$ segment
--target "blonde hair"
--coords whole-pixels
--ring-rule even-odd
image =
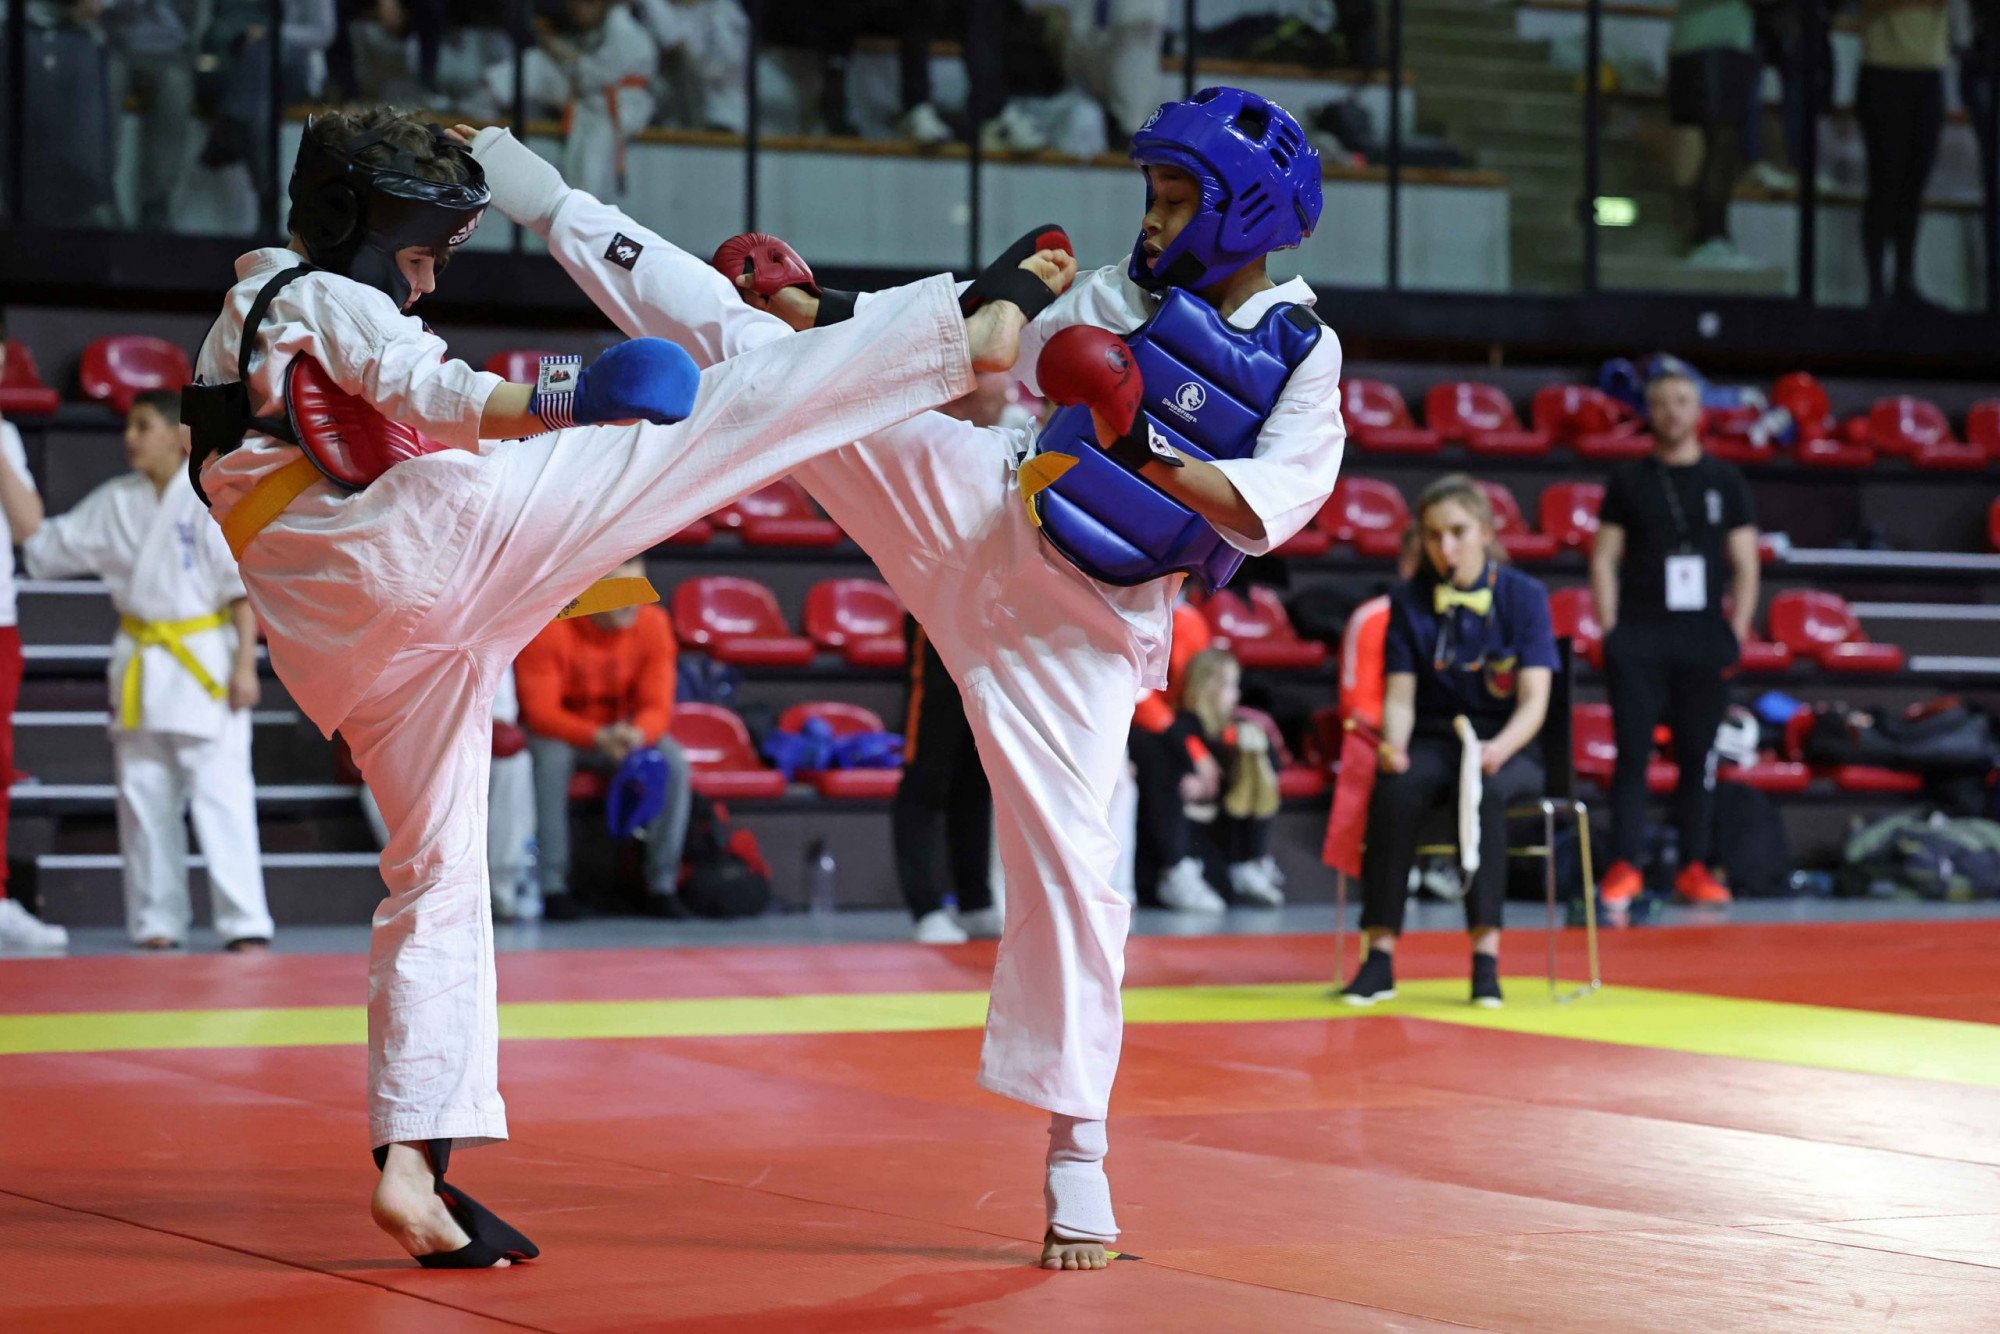
[[[1504,563],[1508,558],[1504,548],[1493,537],[1496,531],[1496,520],[1491,500],[1480,482],[1467,473],[1452,473],[1436,479],[1420,493],[1415,507],[1413,527],[1421,533],[1425,518],[1432,509],[1444,503],[1459,503],[1488,533],[1488,558],[1498,563]]]
[[[1232,715],[1224,711],[1219,699],[1218,687],[1226,671],[1240,672],[1240,666],[1228,650],[1210,648],[1194,654],[1183,672],[1182,707],[1194,715],[1205,734],[1211,737],[1220,736],[1234,720]]]

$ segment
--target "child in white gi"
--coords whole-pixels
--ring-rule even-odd
[[[1110,884],[1119,848],[1107,820],[1139,691],[1165,687],[1171,613],[1187,565],[1101,578],[1042,536],[1046,497],[1028,507],[1062,413],[1042,431],[983,429],[933,413],[801,466],[794,475],[872,558],[929,635],[961,690],[993,791],[1007,899],[979,1079],[983,1087],[1051,1112],[1044,1267],[1101,1269],[1116,1229],[1104,1167],[1108,1102],[1123,1036],[1119,992],[1130,907]],[[1302,279],[1275,285],[1263,258],[1308,236],[1320,213],[1320,161],[1295,120],[1276,104],[1236,89],[1213,89],[1161,108],[1134,138],[1132,155],[1144,171],[1148,203],[1130,260],[1083,276],[1025,332],[1017,375],[1042,393],[1051,367],[1039,352],[1058,331],[1078,324],[1140,337],[1169,306],[1185,326],[1190,313],[1220,349],[1170,379],[1147,373],[1139,464],[1117,464],[1147,485],[1126,510],[1158,512],[1162,492],[1211,544],[1197,568],[1218,583],[1241,556],[1269,552],[1304,526],[1332,492],[1342,453],[1339,340],[1312,315],[1313,291]],[[779,242],[791,285],[760,296],[756,280],[773,238],[739,238],[724,245],[737,286],[615,209],[567,185],[504,130],[482,130],[474,142],[501,210],[546,238],[552,254],[625,332],[673,338],[705,364],[786,338],[825,316],[809,271]],[[1205,434],[1216,421],[1235,428],[1234,454]],[[1203,452],[1142,443],[1168,429]],[[1257,383],[1231,386],[1232,370]]]
[[[186,476],[187,445],[176,390],[138,395],[128,415],[124,439],[130,473],[103,483],[66,514],[41,521],[17,480],[0,471],[0,487],[30,575],[39,578],[101,577],[121,618],[109,665],[112,735],[128,932],[142,950],[184,946],[190,925],[186,819],[191,819],[207,864],[215,929],[232,953],[264,949],[272,934],[261,864],[251,760],[251,710],[259,700],[256,622],[231,553],[206,515]]]
[[[685,354],[651,339],[615,346],[579,373],[572,358],[546,358],[535,386],[508,384],[446,356],[443,343],[404,309],[434,286],[437,272],[475,225],[488,197],[478,165],[437,127],[382,107],[310,122],[291,181],[293,248],[251,251],[199,355],[191,421],[203,490],[238,559],[279,677],[322,732],[344,734],[390,832],[381,865],[388,893],[375,915],[370,967],[370,1133],[382,1171],[372,1202],[375,1220],[426,1267],[482,1268],[536,1255],[535,1246],[442,1179],[450,1147],[505,1139],[486,852],[491,700],[499,679],[529,640],[602,574],[685,524],[826,451],[964,394],[977,370],[1011,365],[1024,317],[1018,305],[989,303],[967,318],[946,278],[884,293],[853,326],[784,341],[693,377]],[[309,356],[345,397],[374,407],[330,440],[294,425],[286,443],[287,406],[310,428],[328,406],[295,371]],[[1074,268],[1042,256],[1023,266],[1060,292]],[[366,489],[333,486],[314,469],[356,471]],[[635,419],[672,425],[538,431]],[[480,442],[535,434],[494,448]]]

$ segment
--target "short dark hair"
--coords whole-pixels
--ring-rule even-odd
[[[450,184],[465,184],[471,177],[464,158],[457,154],[438,155],[435,126],[421,114],[384,104],[348,111],[330,111],[314,117],[309,130],[322,145],[336,149],[370,132],[380,132],[383,140],[361,151],[354,160],[367,165],[388,164],[401,153],[413,158],[419,178]]]
[[[132,401],[132,411],[144,406],[153,409],[168,425],[178,427],[181,423],[181,398],[179,389],[158,389],[145,391],[135,395]]]

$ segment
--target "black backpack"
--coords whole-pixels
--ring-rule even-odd
[[[1724,873],[1732,894],[1738,897],[1775,897],[1789,894],[1794,866],[1783,820],[1775,801],[1763,791],[1739,783],[1720,783],[1716,786],[1711,844],[1712,857]]]
[[[683,855],[685,869],[676,894],[682,906],[694,916],[721,919],[761,916],[771,902],[770,870],[751,831],[733,826],[725,807],[697,793],[693,793]]]

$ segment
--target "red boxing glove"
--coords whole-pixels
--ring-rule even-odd
[[[808,265],[786,242],[774,236],[761,233],[744,233],[727,239],[716,251],[711,261],[713,267],[734,285],[746,274],[753,278],[751,289],[767,299],[787,286],[800,286],[816,298],[821,292]]]
[[[407,425],[387,418],[372,404],[341,389],[314,357],[300,354],[289,364],[285,382],[285,410],[298,444],[324,475],[350,490],[360,490],[403,460],[448,449]]]
[[[1074,325],[1064,328],[1047,340],[1037,362],[1036,376],[1044,393],[1058,405],[1087,404],[1104,417],[1122,436],[1130,431],[1143,398],[1143,379],[1129,346],[1116,334],[1092,325]]]

